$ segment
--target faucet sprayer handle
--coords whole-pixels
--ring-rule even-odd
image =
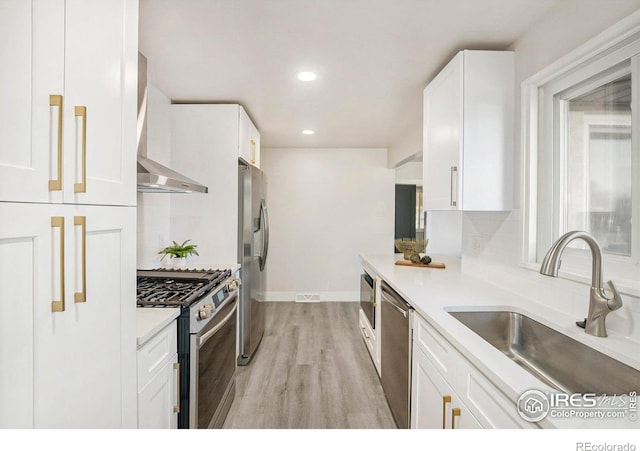
[[[613,293],[613,297],[607,300],[607,305],[611,311],[619,309],[623,304],[622,298],[615,285],[613,281],[609,280],[607,283],[611,292]]]

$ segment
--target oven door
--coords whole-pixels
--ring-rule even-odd
[[[375,330],[376,326],[375,321],[375,301],[374,280],[366,273],[361,275],[360,287],[360,306],[367,318],[371,326],[371,328]]]
[[[189,427],[193,429],[218,428],[222,426],[235,395],[236,345],[237,321],[237,291],[234,291],[228,301],[203,330],[196,334],[191,334],[191,338],[190,404]]]

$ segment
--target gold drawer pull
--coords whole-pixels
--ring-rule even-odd
[[[65,309],[65,268],[64,247],[65,249],[64,240],[65,233],[64,224],[64,217],[51,217],[51,228],[60,228],[60,243],[59,247],[60,253],[60,300],[52,300],[52,312],[63,312]]]
[[[50,106],[58,107],[57,134],[57,172],[56,179],[50,179],[48,185],[49,191],[58,191],[62,190],[62,161],[63,157],[62,140],[63,116],[63,95],[50,95]]]
[[[74,302],[77,303],[86,302],[86,216],[74,216],[74,226],[80,226],[82,230],[82,252],[81,263],[82,291],[74,293]]]
[[[173,366],[174,370],[176,370],[177,374],[177,384],[176,382],[177,390],[177,397],[176,404],[173,408],[173,412],[175,413],[179,413],[180,411],[180,364],[178,363],[174,363]]]
[[[75,117],[82,117],[82,136],[81,140],[82,156],[82,161],[81,168],[82,174],[81,183],[74,183],[74,193],[86,193],[86,137],[87,119],[87,115],[86,106],[75,106]]]
[[[452,414],[451,429],[455,429],[455,418],[461,416],[461,412],[460,408],[453,408],[452,410]]]
[[[367,335],[366,330],[363,326],[362,329],[361,327],[364,337],[368,340],[371,338]]]
[[[446,408],[447,404],[451,402],[451,396],[448,395],[444,395],[443,398],[443,411],[442,418],[443,416],[442,425],[442,429],[445,429],[446,427]]]

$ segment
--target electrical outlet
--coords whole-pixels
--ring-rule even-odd
[[[472,234],[471,252],[473,256],[478,257],[481,255],[485,248],[487,240],[487,236],[480,234]]]

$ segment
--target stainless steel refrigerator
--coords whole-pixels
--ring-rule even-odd
[[[238,255],[241,266],[240,274],[241,278],[239,314],[239,352],[238,365],[247,365],[253,357],[263,337],[265,326],[264,297],[265,293],[265,274],[269,243],[269,230],[268,217],[265,196],[265,177],[262,171],[240,160],[238,172],[239,188]]]

